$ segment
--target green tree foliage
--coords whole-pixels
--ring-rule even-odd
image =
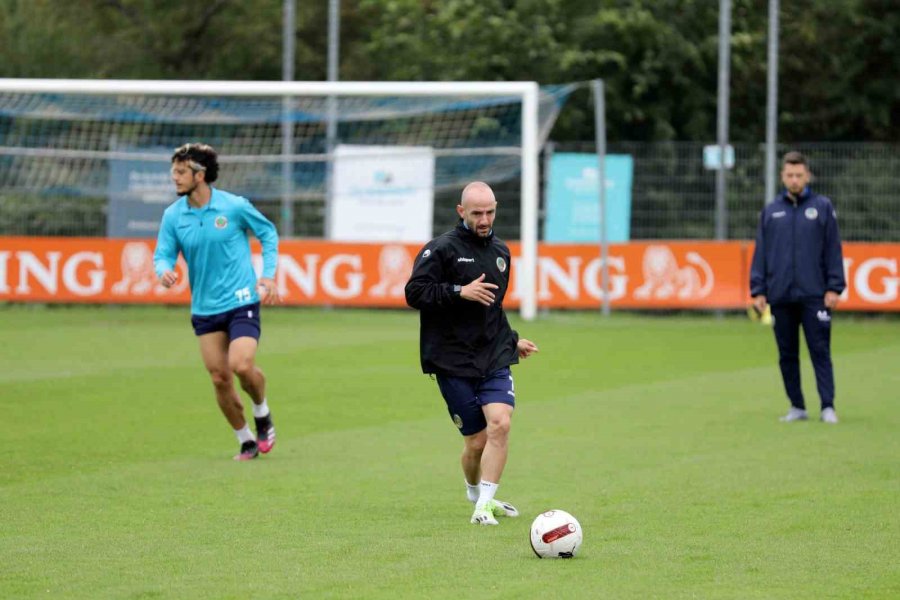
[[[545,84],[604,78],[606,85],[610,140],[714,140],[716,121],[718,2],[707,0],[341,0],[341,78],[357,80],[535,80]],[[0,0],[0,75],[7,77],[72,77],[273,80],[281,79],[282,0],[209,0],[201,4],[167,0]],[[900,98],[900,56],[896,32],[900,30],[900,16],[895,0],[795,0],[781,2],[780,131],[781,139],[896,141]],[[733,0],[730,123],[732,140],[758,143],[764,136],[765,114],[767,0]],[[296,79],[321,81],[326,76],[327,2],[297,2]],[[558,139],[592,139],[593,121],[589,93],[576,93],[553,135]]]
[[[896,0],[834,0],[824,3],[812,0],[784,3],[781,66],[782,133],[789,139],[849,141],[899,141],[898,116],[900,112],[900,46],[896,35],[900,28],[900,13]]]
[[[513,2],[498,0],[449,0],[442,2],[423,2],[419,0],[361,0],[360,5],[370,26],[370,34],[363,47],[373,66],[372,76],[381,79],[424,80],[495,80],[535,79],[548,82],[555,70],[553,64],[561,51],[565,19],[562,0],[525,0]]]

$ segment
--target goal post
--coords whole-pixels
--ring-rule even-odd
[[[370,103],[358,119],[374,122],[379,113],[398,110],[393,106],[384,107],[387,98],[395,102],[436,101],[440,106],[431,111],[461,112],[477,106],[504,103],[518,104],[517,115],[509,122],[518,124],[517,140],[494,144],[483,137],[464,141],[454,147],[438,148],[441,157],[480,156],[481,169],[457,177],[482,177],[499,172],[486,157],[518,158],[519,194],[519,228],[520,256],[516,272],[521,318],[534,320],[537,310],[537,259],[539,188],[538,160],[542,136],[546,137],[564,99],[572,89],[543,90],[534,82],[284,82],[151,80],[20,79],[0,78],[0,171],[3,160],[20,161],[25,157],[48,159],[63,157],[70,161],[112,160],[115,149],[110,147],[108,139],[128,139],[129,124],[119,130],[85,134],[89,123],[115,119],[109,112],[126,113],[138,99],[155,98],[177,99],[170,104],[188,111],[195,100],[211,102],[192,122],[208,128],[235,126],[235,135],[241,135],[240,124],[234,119],[228,101],[265,99],[267,104],[240,109],[253,114],[265,112],[273,137],[281,137],[279,130],[284,119],[295,121],[301,118],[289,112],[293,100],[310,97],[330,109],[316,108],[321,122],[333,111],[333,99],[367,99]],[[22,108],[22,98],[94,98],[96,103],[78,117],[82,121],[68,129],[78,130],[83,137],[106,136],[107,142],[92,142],[78,148],[56,143],[54,135],[48,135],[45,140],[24,142],[28,135],[18,134],[15,119],[28,112],[50,121],[72,119],[59,104],[47,103],[39,109]],[[223,147],[223,163],[243,163],[250,166],[260,163],[300,165],[310,161],[327,162],[334,156],[321,147],[289,150],[280,142],[276,145],[263,145],[241,157]],[[436,122],[432,119],[420,127],[430,130],[441,130],[445,136],[458,137],[453,120]],[[472,115],[458,128],[476,130],[485,122],[493,122],[482,128],[498,127],[491,119]],[[162,156],[130,147],[127,155],[130,159],[160,161]],[[180,134],[182,141],[205,141],[202,134],[189,129]],[[177,132],[160,137],[160,146],[177,139]],[[427,145],[431,143],[422,133],[406,137]],[[178,112],[171,119],[173,131],[178,131]],[[114,105],[104,105],[105,100],[126,99]],[[40,170],[40,166],[30,166],[31,171]],[[6,191],[0,183],[0,195]]]

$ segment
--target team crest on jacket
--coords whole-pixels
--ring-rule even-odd
[[[228,219],[224,216],[219,216],[215,218],[214,224],[217,229],[222,229],[226,228],[228,224]]]
[[[431,250],[429,249],[425,249],[422,254],[422,258],[424,259],[429,257],[431,253]]]
[[[805,214],[806,218],[810,220],[814,220],[818,217],[818,213],[817,209],[813,207],[810,207],[805,210]]]
[[[497,266],[501,273],[505,271],[507,267],[507,263],[503,257],[497,257],[496,262]]]

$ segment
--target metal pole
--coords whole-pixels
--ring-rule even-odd
[[[553,156],[555,152],[555,143],[548,139],[543,146],[543,152],[544,156],[543,163],[543,171],[544,175],[542,192],[544,200],[543,209],[539,210],[538,215],[538,225],[543,224],[545,234],[546,232],[546,224],[548,212],[548,200],[550,196],[551,178],[551,172],[553,160]],[[540,281],[536,281],[535,295],[540,295]],[[549,313],[550,308],[544,308],[541,312],[545,314]]]
[[[719,148],[719,163],[716,175],[716,212],[715,235],[717,240],[723,240],[727,238],[727,221],[728,223],[726,196],[726,147],[728,143],[728,120],[730,61],[731,7],[731,0],[720,0],[718,80],[718,110],[717,141]]]
[[[328,81],[336,81],[340,78],[338,72],[339,66],[340,21],[340,0],[329,0],[328,46],[327,77]]]
[[[537,244],[538,238],[537,227],[538,205],[539,136],[538,129],[539,101],[539,89],[536,82],[527,82],[527,88],[522,95],[522,160],[521,183],[522,206],[520,222],[521,254],[517,277],[519,290],[521,290],[520,314],[523,320],[530,321],[536,317],[537,307],[537,261],[538,255]]]
[[[605,97],[604,83],[602,79],[596,79],[592,81],[595,110],[595,139],[598,164],[598,182],[601,267],[602,311],[603,316],[609,316],[610,312],[607,226],[605,166],[606,146]]]
[[[774,200],[776,190],[776,163],[778,79],[779,27],[779,0],[769,0],[768,46],[766,136],[765,200],[766,205]]]
[[[292,97],[284,96],[282,102],[282,119],[281,124],[283,161],[281,165],[282,177],[281,218],[281,237],[288,238],[293,236],[294,209],[293,204],[293,164],[290,157],[293,153],[293,144],[294,138],[292,114]],[[287,81],[294,81],[296,15],[295,0],[284,0],[283,9],[283,35],[282,80]]]
[[[333,170],[333,153],[335,148],[337,135],[337,100],[333,95],[329,95],[326,100],[326,144],[325,151],[327,155],[325,168],[324,229],[327,237],[331,237],[330,229],[333,222],[332,210]],[[329,82],[338,81],[339,77],[340,16],[340,0],[329,0],[328,30],[327,78]]]

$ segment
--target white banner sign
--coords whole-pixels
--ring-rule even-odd
[[[362,242],[370,241],[425,242],[432,238],[434,179],[435,160],[431,147],[338,145],[335,151],[332,198],[330,203],[329,236],[332,240]]]

